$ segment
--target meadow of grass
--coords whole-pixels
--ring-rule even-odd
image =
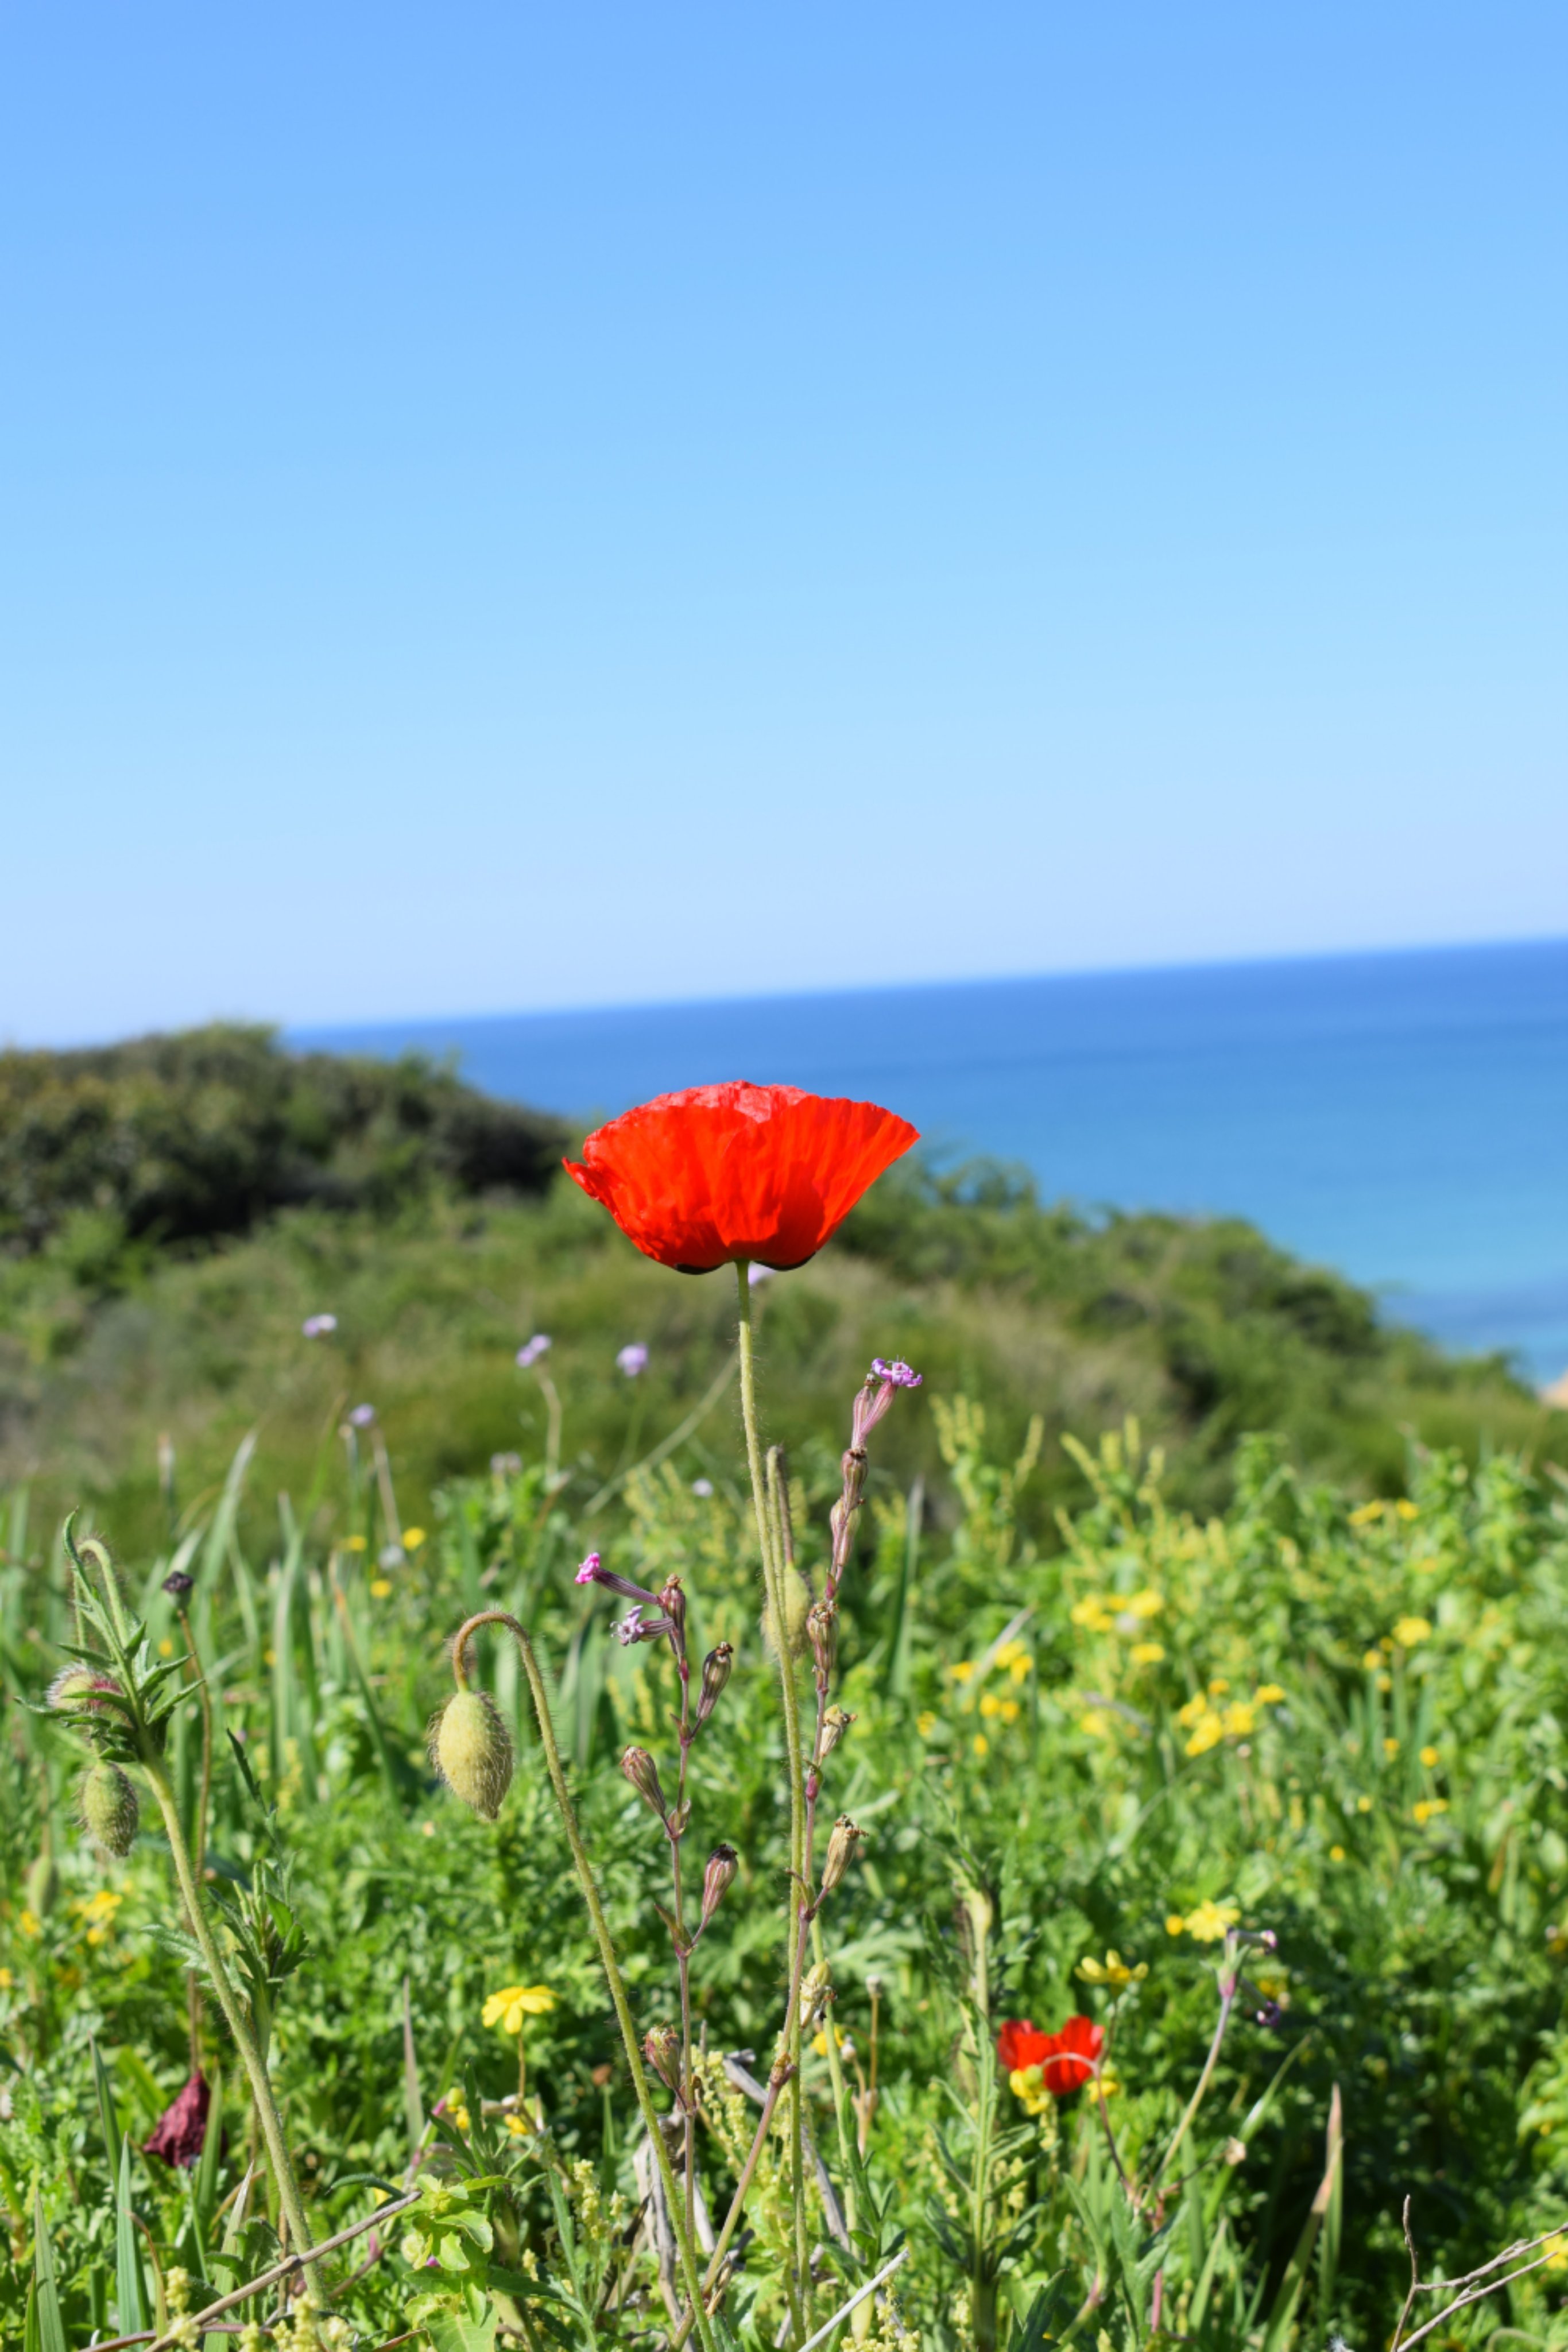
[[[883,1182],[820,1260],[755,1290],[768,1439],[782,1444],[800,1582],[781,1596],[806,1705],[805,1595],[821,1591],[851,1405],[874,1354],[922,1369],[871,1439],[871,1476],[842,1588],[831,1693],[853,1718],[825,1766],[822,1808],[863,1832],[812,1927],[795,2179],[793,2085],[761,2143],[713,2343],[800,2345],[874,2278],[835,2342],[1133,2352],[1162,2336],[1225,2352],[1387,2341],[1409,2284],[1403,2198],[1428,2280],[1540,2238],[1500,2291],[1441,2320],[1445,2342],[1568,2338],[1568,2085],[1564,1653],[1568,1509],[1552,1419],[1497,1366],[1453,1366],[1242,1226],[1074,1218],[982,1171]],[[295,1206],[199,1250],[142,1245],[119,1213],[71,1203],[4,1276],[11,1480],[0,1501],[0,2172],[3,2340],[52,2352],[119,2337],[296,2347],[428,2340],[438,2352],[678,2338],[682,2254],[514,1642],[487,1623],[471,1651],[519,1761],[493,1822],[442,1789],[425,1746],[464,1620],[505,1610],[536,1639],[561,1759],[639,2036],[680,2026],[665,1836],[621,1760],[646,1748],[670,1784],[678,1684],[666,1643],[622,1645],[581,1559],[653,1593],[682,1579],[693,1659],[729,1643],[734,1669],[688,1760],[694,1856],[731,1846],[737,1872],[689,1964],[702,2100],[693,2136],[694,2198],[720,2222],[743,2167],[787,2007],[791,1836],[779,1659],[764,1631],[759,1544],[736,1407],[734,1286],[651,1265],[564,1185],[526,1201],[461,1197],[445,1174],[391,1202]],[[169,1721],[139,1766],[140,1832],[79,1825],[83,1727],[45,1706],[99,1578],[88,1529],[110,1542]],[[182,2316],[266,2273],[288,2230],[260,2106],[173,1874],[193,1849],[218,1961],[267,2065],[312,2241],[364,2225],[329,2263],[319,2309],[261,2287],[199,2331]],[[1058,2030],[1076,2015],[1099,2072],[998,2063],[1007,2021]],[[196,2074],[213,2104],[174,2165],[147,2144]],[[73,1501],[87,1567],[73,1571],[59,1522]],[[1446,2307],[1417,2297],[1405,2338]]]

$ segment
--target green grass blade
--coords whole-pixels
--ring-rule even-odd
[[[413,2025],[410,1980],[405,1974],[402,1983],[403,2095],[411,2172],[417,2163],[424,2134],[425,2121],[422,2099]]]
[[[97,2097],[109,2174],[112,2179],[117,2169],[117,2152],[120,2144],[121,2133],[114,2101],[112,2086],[95,2038],[89,2037]]]
[[[132,2212],[131,2178],[131,2143],[128,2136],[121,2138],[116,2202],[117,2302],[120,2334],[126,2335],[141,2332],[147,2326],[145,2288],[135,2221]]]
[[[223,2080],[221,2071],[214,2068],[204,2142],[194,2180],[193,2203],[204,2254],[206,2249],[215,2206],[222,2139],[223,2112]]]
[[[1340,2089],[1336,2082],[1333,2089],[1328,2132],[1328,2175],[1332,2182],[1328,2196],[1318,2252],[1318,2294],[1317,2315],[1320,2332],[1326,2330],[1331,2317],[1342,2237],[1343,2183],[1343,2111]]]
[[[53,2249],[45,2220],[41,2189],[35,2188],[33,2316],[39,2352],[68,2352],[55,2273]]]

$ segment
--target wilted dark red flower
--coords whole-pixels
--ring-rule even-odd
[[[793,1087],[732,1082],[663,1096],[626,1112],[586,1139],[582,1163],[564,1162],[574,1181],[603,1205],[643,1254],[678,1271],[702,1274],[727,1262],[753,1261],[783,1270],[800,1265],[819,1251],[873,1181],[919,1139],[913,1125],[875,1105],[816,1096]]]
[[[204,2141],[210,2101],[209,2086],[200,2074],[194,2074],[160,2118],[145,2147],[146,2154],[158,2156],[172,2166],[188,2168],[194,2166],[201,2155]]]
[[[1039,2065],[1042,2088],[1056,2098],[1079,2088],[1089,2080],[1104,2043],[1103,2029],[1084,2016],[1071,2015],[1060,2031],[1053,2033],[1034,2027],[1030,2021],[1005,2021],[998,2035],[998,2053],[1001,2064],[1009,2074]]]

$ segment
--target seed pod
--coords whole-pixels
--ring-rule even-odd
[[[833,1890],[842,1877],[854,1847],[863,1834],[849,1816],[841,1815],[834,1823],[821,1873],[819,1899]]]
[[[826,1961],[814,1965],[806,1974],[800,1990],[800,2022],[803,2032],[811,2032],[816,2029],[834,1998],[831,1983],[831,1970]]]
[[[737,1874],[738,1860],[735,1848],[721,1843],[712,1850],[705,1870],[699,1933],[708,1926],[726,1892]]]
[[[818,1685],[825,1690],[831,1675],[835,1655],[838,1610],[835,1602],[824,1600],[814,1604],[806,1617],[806,1634],[812,1653]]]
[[[130,1854],[139,1829],[140,1807],[135,1787],[121,1769],[111,1763],[98,1760],[85,1772],[79,1792],[81,1822],[96,1843],[116,1858],[122,1859]]]
[[[644,1801],[662,1821],[667,1818],[668,1810],[659,1780],[656,1764],[652,1755],[641,1747],[631,1746],[624,1752],[620,1763],[622,1772]]]
[[[826,1709],[823,1718],[821,1759],[824,1761],[846,1733],[856,1717],[852,1712],[848,1712],[836,1705]]]
[[[495,1821],[509,1787],[514,1767],[512,1742],[506,1726],[489,1697],[479,1691],[461,1690],[455,1693],[433,1722],[429,1746],[430,1759],[452,1792],[484,1820]]]
[[[695,1719],[695,1727],[699,1728],[708,1720],[730,1676],[734,1654],[733,1646],[727,1642],[721,1642],[708,1653],[703,1663],[702,1676]]]
[[[98,1714],[104,1712],[105,1701],[100,1693],[119,1694],[121,1686],[113,1676],[78,1664],[65,1668],[53,1679],[47,1695],[47,1705],[55,1711],[69,1715]]]
[[[672,2092],[679,2091],[681,2063],[681,2040],[674,2027],[667,2024],[651,2029],[644,2038],[643,2052],[648,2062]]]

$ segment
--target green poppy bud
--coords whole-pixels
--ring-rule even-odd
[[[74,1715],[102,1713],[105,1702],[101,1693],[120,1693],[120,1685],[113,1676],[78,1664],[64,1668],[50,1684],[47,1696],[47,1704],[56,1712]]]
[[[512,1743],[507,1728],[489,1696],[480,1692],[461,1689],[452,1696],[433,1723],[429,1748],[432,1762],[452,1792],[484,1820],[495,1821],[510,1784],[514,1765]]]
[[[99,1760],[84,1775],[79,1792],[80,1816],[84,1826],[96,1843],[116,1858],[124,1859],[131,1850],[139,1829],[140,1805],[134,1786],[122,1769],[114,1764]]]

